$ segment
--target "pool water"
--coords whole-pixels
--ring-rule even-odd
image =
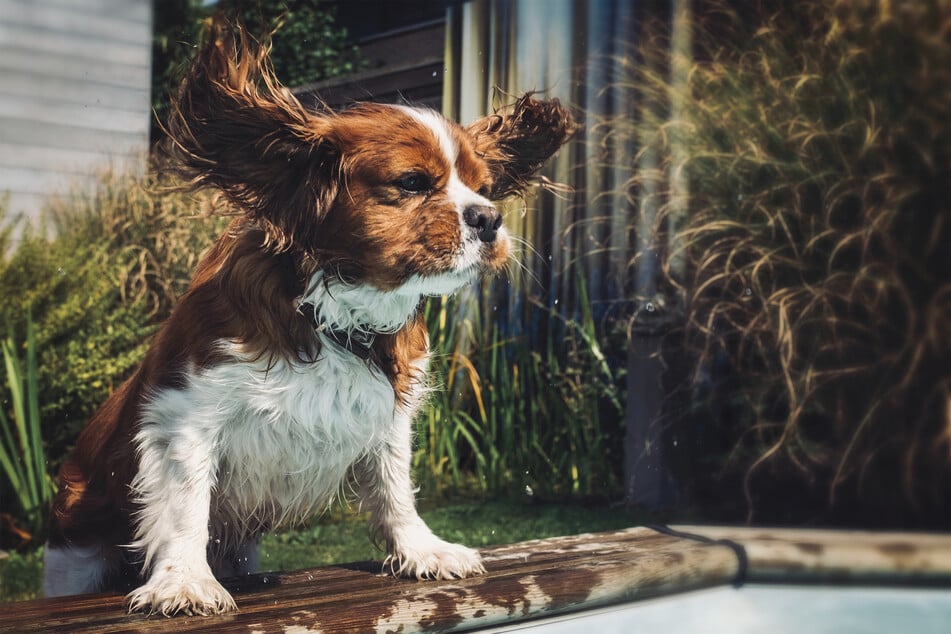
[[[542,634],[631,634],[639,632],[674,634],[700,634],[705,633],[748,634],[951,634],[951,590],[923,588],[757,585],[749,585],[740,588],[720,587],[515,625],[491,631],[500,632],[528,632]]]

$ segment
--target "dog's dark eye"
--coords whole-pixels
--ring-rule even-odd
[[[483,197],[488,198],[491,192],[491,188],[487,185],[483,185],[477,190],[477,194]]]
[[[416,194],[424,193],[432,189],[433,182],[431,178],[425,174],[419,173],[410,173],[398,179],[395,183],[399,188],[409,193]]]

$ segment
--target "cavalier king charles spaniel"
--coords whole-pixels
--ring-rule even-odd
[[[210,187],[220,192],[234,220],[197,266],[192,282],[153,341],[140,367],[93,415],[60,473],[46,553],[45,589],[48,596],[128,589],[130,609],[166,614],[215,614],[235,609],[235,602],[218,580],[255,570],[259,537],[273,528],[302,522],[323,509],[351,482],[369,516],[372,532],[386,548],[386,571],[420,579],[462,578],[484,572],[478,552],[437,538],[417,514],[410,471],[412,420],[427,394],[428,336],[421,309],[423,298],[451,293],[484,272],[498,272],[508,260],[510,240],[494,202],[524,190],[547,159],[567,141],[575,126],[560,102],[523,96],[512,107],[463,127],[426,108],[362,103],[340,112],[305,108],[273,76],[266,47],[227,25],[216,24],[174,99],[168,129],[174,169],[190,187]]]

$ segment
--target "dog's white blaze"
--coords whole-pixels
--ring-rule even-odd
[[[440,276],[413,279],[407,286],[422,295],[438,295],[451,293],[472,280],[481,261],[483,246],[475,231],[465,223],[463,214],[466,209],[474,206],[495,207],[490,200],[474,191],[461,180],[456,165],[459,151],[458,146],[450,132],[450,124],[442,115],[429,109],[404,106],[395,106],[431,130],[436,138],[450,168],[446,191],[457,212],[462,245],[456,260],[455,272]],[[504,227],[499,228],[499,239],[505,239],[506,231]]]
[[[398,105],[394,107],[407,114],[424,126],[428,128],[433,132],[448,163],[454,169],[458,154],[458,147],[450,133],[446,119],[440,114],[430,109]]]

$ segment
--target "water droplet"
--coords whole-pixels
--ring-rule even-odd
[[[752,289],[748,287],[745,290],[745,295],[747,296],[751,296],[752,294]]]
[[[534,492],[531,486],[527,485],[525,487],[525,491],[526,495],[530,497],[534,495]]]
[[[266,577],[263,577],[262,581],[265,585],[266,584],[269,582],[269,579]]]
[[[652,302],[648,302],[645,307],[648,312],[653,312],[655,311],[655,307],[653,303]]]
[[[559,300],[557,299],[554,300],[554,305],[558,305],[559,304]]]
[[[432,74],[432,77],[435,78],[439,75],[438,74],[435,70]]]

